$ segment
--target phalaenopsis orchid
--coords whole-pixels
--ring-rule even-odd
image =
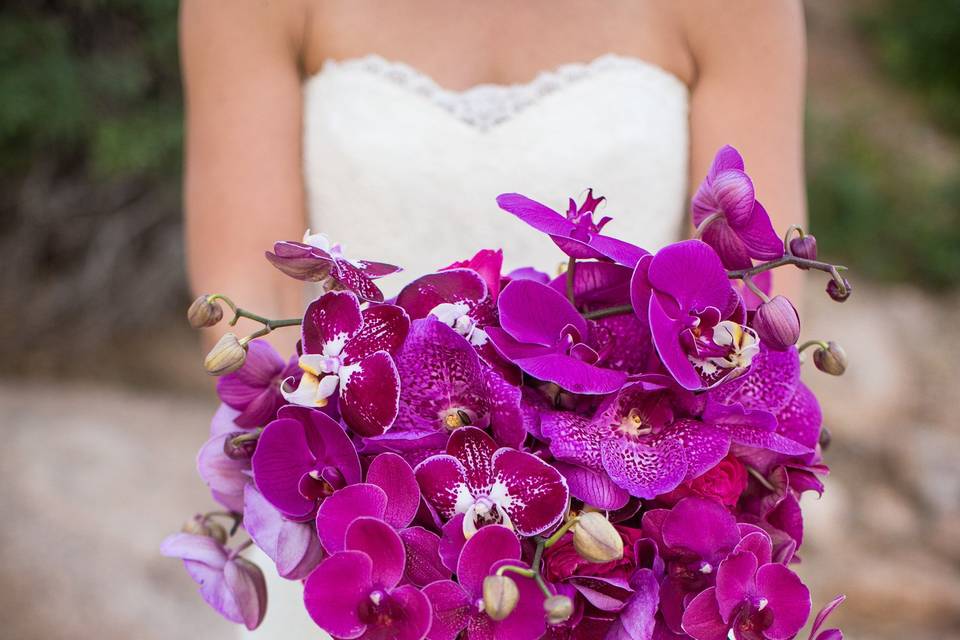
[[[817,260],[815,239],[795,226],[779,239],[736,150],[724,147],[691,203],[696,237],[651,252],[609,235],[612,218],[599,215],[605,200],[589,190],[562,213],[516,193],[499,196],[498,206],[549,237],[565,255],[566,270],[553,279],[529,267],[503,273],[503,252],[490,249],[418,277],[386,299],[374,281],[399,269],[382,263],[349,259],[321,234],[277,243],[267,257],[284,274],[316,284],[318,294],[297,319],[267,319],[218,294],[198,297],[187,314],[193,327],[215,326],[229,306],[232,325],[244,317],[263,324],[252,336],[224,335],[206,359],[222,402],[198,459],[199,473],[223,509],[196,516],[163,543],[162,553],[182,559],[206,601],[228,619],[254,629],[268,614],[265,576],[242,552],[255,544],[274,562],[281,578],[303,582],[303,605],[317,625],[335,638],[518,640],[589,638],[620,640],[785,640],[795,637],[811,616],[811,593],[792,569],[803,535],[799,495],[823,490],[821,414],[816,399],[799,378],[804,351],[812,348],[815,367],[837,376],[847,367],[839,345],[817,339],[798,345],[800,318],[787,298],[771,294],[771,270],[788,265],[830,274],[832,298],[843,301],[851,291],[841,267]],[[301,327],[296,353],[287,360],[259,338],[288,325]],[[813,622],[812,640],[838,640],[839,629],[820,629],[842,596],[828,603]]]

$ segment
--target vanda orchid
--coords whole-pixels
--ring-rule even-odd
[[[771,273],[790,266],[829,273],[833,300],[844,301],[852,291],[839,266],[817,260],[813,235],[777,236],[739,153],[725,146],[690,204],[697,237],[648,251],[611,234],[617,222],[601,213],[606,201],[591,191],[559,210],[517,194],[503,194],[496,205],[542,233],[559,248],[567,269],[554,279],[530,266],[505,271],[503,251],[487,249],[412,279],[388,300],[373,281],[400,271],[389,264],[349,259],[320,233],[277,243],[267,257],[282,272],[320,288],[300,318],[267,319],[216,293],[196,299],[188,315],[193,327],[216,325],[225,309],[263,325],[249,337],[225,336],[207,359],[208,372],[218,375],[221,404],[196,464],[221,509],[197,515],[163,543],[162,553],[181,559],[207,602],[228,619],[254,629],[269,614],[264,574],[240,553],[251,544],[259,547],[284,579],[303,582],[303,605],[313,621],[335,639],[434,640],[790,640],[798,635],[812,613],[811,593],[791,568],[804,538],[800,494],[824,491],[820,408],[800,376],[805,352],[812,349],[815,368],[838,376],[848,364],[840,345],[814,337],[801,343],[799,313],[785,296],[771,296]],[[281,355],[258,338],[287,326],[301,327],[296,353]],[[831,600],[812,621],[811,639],[843,640],[839,629],[822,627],[843,596]]]

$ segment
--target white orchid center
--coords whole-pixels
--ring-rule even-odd
[[[431,310],[430,315],[434,316],[441,322],[452,328],[459,334],[464,337],[474,346],[481,346],[487,342],[488,338],[486,333],[478,327],[476,322],[469,314],[469,306],[461,301],[456,303],[441,303]]]

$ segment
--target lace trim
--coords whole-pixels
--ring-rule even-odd
[[[543,98],[583,79],[605,72],[628,70],[642,73],[674,85],[686,95],[687,87],[680,79],[662,68],[638,58],[613,54],[605,54],[589,62],[564,64],[552,70],[541,72],[530,82],[511,84],[483,83],[464,90],[453,90],[442,87],[431,77],[406,63],[388,60],[375,54],[339,61],[328,59],[313,79],[337,70],[345,71],[356,70],[385,78],[427,99],[467,124],[484,131],[504,122]]]

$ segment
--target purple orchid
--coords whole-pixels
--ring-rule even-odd
[[[589,321],[589,345],[599,353],[599,360],[605,367],[634,374],[648,371],[651,345],[646,317],[641,318],[635,314],[617,314]],[[621,265],[607,262],[585,262],[576,264],[573,290],[577,308],[584,312],[630,304],[632,270]],[[562,274],[550,282],[550,287],[566,297],[567,275]]]
[[[726,640],[731,636],[737,640],[787,640],[794,637],[804,625],[809,615],[811,607],[809,590],[794,573],[781,564],[771,562],[771,543],[765,533],[755,532],[746,535],[730,555],[721,562],[717,571],[716,586],[705,590],[690,601],[685,610],[682,624],[684,631],[696,640]]]
[[[268,502],[251,483],[245,487],[244,498],[243,527],[258,546],[275,562],[279,576],[292,580],[301,580],[310,574],[320,561],[323,555],[321,544],[311,523],[298,522],[286,519]]]
[[[820,631],[826,620],[829,616],[845,599],[845,595],[839,595],[825,605],[816,616],[809,635],[808,640],[843,640],[843,634],[839,629],[833,628]]]
[[[367,471],[366,482],[349,485],[335,492],[321,504],[317,511],[316,520],[317,534],[325,550],[330,554],[344,550],[346,532],[353,520],[363,515],[382,520],[395,529],[403,530],[414,520],[421,503],[421,494],[413,470],[404,459],[394,453],[383,453],[374,458]],[[425,544],[414,544],[417,549],[432,552]]]
[[[651,259],[641,261],[635,271],[631,287],[631,300],[637,314],[642,318],[648,318],[654,345],[665,367],[679,384],[688,390],[699,390],[712,387],[746,372],[759,349],[759,341],[754,330],[744,326],[745,314],[740,298],[730,284],[725,270],[714,250],[696,239],[668,245]]]
[[[657,509],[646,512],[642,520],[643,532],[657,544],[661,557],[666,565],[665,575],[660,586],[660,610],[667,626],[673,633],[683,633],[681,626],[685,606],[689,595],[694,595],[714,585],[718,566],[734,549],[741,539],[741,533],[735,518],[720,504],[711,500],[692,497],[681,500],[671,510]]]
[[[549,235],[559,248],[572,258],[609,260],[632,268],[648,252],[624,241],[600,234],[601,229],[612,219],[606,216],[597,223],[593,218],[597,207],[605,198],[595,198],[589,189],[583,204],[578,207],[571,197],[566,217],[542,204],[517,193],[502,194],[496,199],[500,208],[514,215],[535,229]]]
[[[704,181],[692,199],[692,221],[698,227],[712,217],[702,234],[703,240],[717,251],[726,267],[730,269],[743,269],[752,266],[751,258],[770,260],[781,257],[784,253],[783,243],[774,230],[767,212],[755,198],[754,184],[745,172],[743,159],[732,146],[724,146],[717,154]]]
[[[219,407],[212,420],[209,440],[202,446],[197,455],[196,464],[199,475],[208,486],[214,499],[229,510],[239,512],[243,511],[243,495],[245,486],[251,482],[250,474],[251,462],[248,457],[230,457],[224,452],[229,440],[243,432],[234,421],[241,413],[224,404]]]
[[[501,293],[498,304],[501,327],[488,327],[486,331],[497,351],[506,359],[534,378],[555,383],[567,391],[582,394],[606,394],[616,391],[622,387],[628,377],[624,372],[595,366],[600,356],[588,343],[589,329],[587,322],[565,297],[550,287],[531,280],[520,280],[509,283]]]
[[[375,518],[362,516],[352,521],[345,532],[343,549],[326,558],[306,580],[304,590],[304,602],[311,617],[319,626],[336,638],[395,638],[399,640],[419,640],[426,637],[432,621],[431,604],[426,595],[413,585],[401,584],[407,562],[403,541],[390,525]]]
[[[357,296],[348,292],[328,292],[312,302],[306,310],[302,327],[302,353],[298,363],[304,373],[297,388],[291,392],[284,390],[284,397],[293,404],[310,407],[324,407],[335,392],[339,391],[338,408],[346,424],[358,434],[364,436],[380,435],[390,427],[397,415],[399,396],[399,377],[392,357],[402,344],[409,327],[409,319],[401,307],[386,304],[373,306],[361,311]]]
[[[516,578],[515,582],[520,594],[516,608],[504,619],[496,622],[484,612],[482,587],[484,579],[504,565],[520,566],[521,549],[519,541],[514,533],[502,526],[492,525],[480,530],[466,542],[457,562],[457,575],[459,583],[448,580],[437,581],[426,586],[423,591],[430,601],[433,611],[433,624],[427,637],[431,640],[454,640],[465,630],[467,640],[537,640],[546,629],[544,612],[542,606],[543,596],[532,579]]]
[[[568,508],[569,494],[565,479],[557,470],[531,454],[507,448],[498,448],[494,440],[483,431],[474,427],[463,427],[453,432],[447,444],[447,453],[430,457],[415,467],[416,477],[425,498],[445,521],[464,513],[463,532],[468,539],[484,524],[502,524],[517,531],[521,536],[531,536],[547,531],[560,521]]]
[[[393,428],[369,444],[408,449],[412,447],[434,451],[442,450],[451,431],[464,426],[490,427],[497,441],[506,446],[519,447],[525,436],[520,407],[520,390],[508,384],[494,371],[484,364],[473,347],[457,332],[433,316],[413,321],[407,338],[396,360],[401,381],[400,408]]]
[[[300,372],[295,356],[286,363],[271,345],[264,340],[254,340],[247,346],[247,356],[242,367],[235,372],[219,378],[217,385],[217,393],[225,404],[241,413],[233,420],[240,428],[250,428],[263,426],[274,418],[278,409],[286,403],[280,390],[284,380],[291,379],[296,384],[299,380]]]
[[[491,300],[495,303],[501,287],[503,258],[503,250],[481,249],[470,259],[456,262],[440,270],[445,271],[464,268],[475,271],[482,277],[485,283]]]
[[[399,267],[383,263],[348,259],[343,254],[340,245],[331,243],[324,234],[311,234],[307,229],[302,242],[284,241],[275,243],[273,253],[266,251],[266,257],[277,269],[296,279],[311,282],[318,282],[327,290],[350,290],[362,299],[377,302],[383,301],[383,294],[372,280],[401,271]]]
[[[325,414],[317,410],[294,406],[285,406],[278,412],[278,419],[267,425],[260,437],[252,462],[253,473],[257,487],[265,499],[288,518],[296,520],[310,519],[322,501],[343,487],[361,481],[360,463],[355,448],[342,427]]]
[[[267,598],[264,576],[259,568],[239,555],[239,549],[229,550],[212,537],[185,533],[179,533],[167,537],[161,544],[161,553],[168,557],[180,558],[192,579],[200,585],[200,593],[204,600],[221,615],[232,622],[241,623],[251,630],[257,628],[262,621],[266,610]]]
[[[676,398],[660,376],[646,376],[645,380],[630,384],[604,402],[592,418],[569,412],[545,412],[541,417],[541,434],[549,441],[550,451],[558,460],[575,464],[601,475],[606,474],[615,485],[631,495],[650,499],[675,489],[681,482],[693,480],[716,465],[729,451],[731,442],[797,455],[809,452],[807,447],[774,433],[775,418],[767,412],[746,410],[740,405],[708,404],[701,420],[674,415]],[[589,484],[570,483],[574,496],[604,508],[618,508],[626,502],[625,496],[607,490],[599,495],[580,492],[594,489],[602,478]],[[604,496],[609,496],[611,503],[597,503]]]
[[[474,347],[481,347],[487,343],[488,338],[482,327],[495,322],[496,311],[488,284],[478,272],[463,267],[426,275],[407,285],[397,297],[396,304],[403,308],[412,320],[433,316],[451,328],[470,342]]]

